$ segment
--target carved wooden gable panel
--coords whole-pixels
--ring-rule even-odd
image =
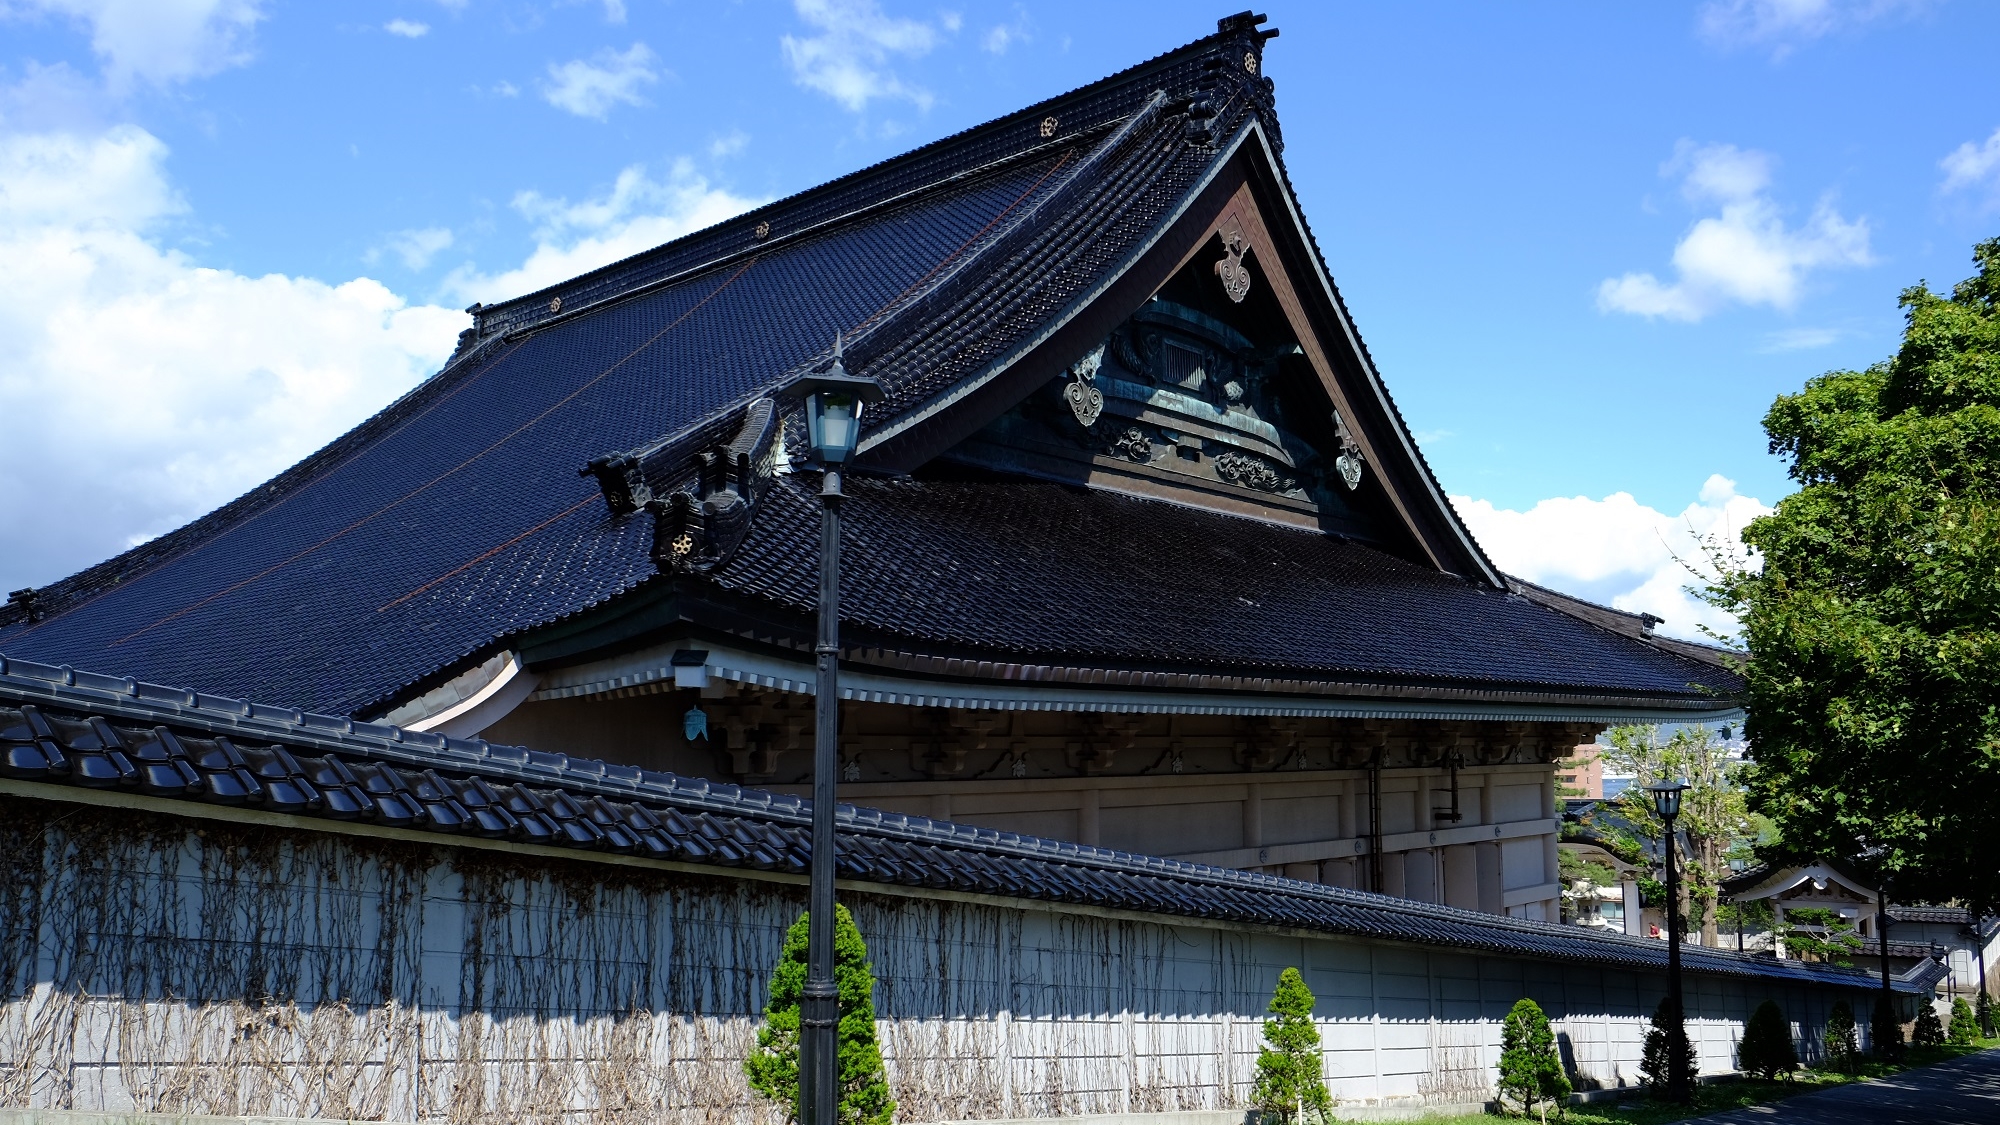
[[[1373,523],[1357,493],[1365,480],[1367,459],[1330,397],[1270,284],[1260,280],[1238,215],[1223,215],[1214,234],[1153,297],[1054,378],[992,421],[948,455],[952,460],[1003,471],[1073,480],[1366,537]]]

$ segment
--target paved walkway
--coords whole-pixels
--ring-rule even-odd
[[[1733,1110],[1683,1123],[1687,1125],[1899,1125],[2000,1125],[2000,1048],[1899,1074],[1891,1078],[1842,1086],[1762,1106]]]

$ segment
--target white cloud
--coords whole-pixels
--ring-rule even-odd
[[[1716,206],[1720,213],[1697,220],[1676,246],[1672,258],[1678,277],[1665,283],[1649,272],[1629,273],[1602,281],[1596,298],[1600,310],[1693,322],[1733,303],[1789,309],[1798,304],[1807,274],[1817,269],[1870,264],[1869,229],[1866,218],[1847,221],[1823,198],[1804,227],[1790,228],[1768,191],[1774,161],[1768,154],[1727,145],[1696,146],[1684,140],[1661,173],[1685,172],[1681,191],[1691,204]]]
[[[1724,48],[1770,47],[1774,58],[1782,59],[1800,44],[1838,32],[1852,30],[1886,18],[1916,13],[1929,5],[1925,0],[1712,0],[1700,8],[1696,21],[1701,36],[1710,42]]]
[[[0,325],[0,417],[33,422],[9,426],[8,456],[0,459],[0,589],[43,584],[162,533],[245,491],[377,410],[440,365],[467,319],[454,309],[410,305],[376,281],[360,278],[338,285],[280,274],[252,277],[203,266],[159,241],[160,230],[186,209],[164,173],[165,145],[141,129],[123,125],[100,134],[0,135]]]
[[[549,82],[543,89],[544,98],[552,105],[579,116],[603,120],[614,107],[620,104],[637,106],[646,104],[640,90],[658,82],[660,77],[654,66],[658,57],[642,42],[636,42],[625,51],[601,50],[589,60],[578,59],[548,66]]]
[[[614,24],[625,24],[627,17],[627,9],[624,0],[603,0],[604,15],[607,22]]]
[[[429,25],[421,22],[402,19],[394,19],[384,25],[384,30],[390,34],[395,36],[413,39],[422,37],[430,31]]]
[[[1027,12],[1016,6],[1016,17],[1013,21],[992,26],[981,36],[980,45],[982,50],[994,54],[1004,54],[1015,44],[1031,42],[1033,26]]]
[[[518,296],[624,258],[726,219],[762,203],[712,186],[685,160],[675,162],[664,179],[652,179],[641,164],[625,168],[605,195],[575,203],[524,191],[512,201],[516,210],[538,225],[535,249],[520,267],[487,275],[469,266],[454,271],[446,280],[446,290],[458,300],[490,302]]]
[[[853,112],[862,112],[870,100],[903,99],[927,110],[934,100],[927,90],[906,83],[887,67],[891,56],[920,57],[932,50],[939,40],[939,31],[926,22],[887,17],[874,0],[793,0],[798,16],[820,33],[811,37],[782,36],[781,46],[797,84],[828,95]],[[946,18],[945,30],[955,30],[956,19]]]
[[[1765,353],[1776,353],[1815,349],[1831,345],[1846,337],[1848,333],[1843,329],[1827,327],[1799,327],[1768,333],[1758,351]]]
[[[1940,161],[1940,167],[1946,174],[1940,190],[1947,193],[1983,189],[1990,203],[2000,206],[2000,127],[1996,129],[1981,145],[1968,140]]]
[[[1665,620],[1660,632],[1691,639],[1703,639],[1701,625],[1727,635],[1736,627],[1728,616],[1689,595],[1684,588],[1701,582],[1684,565],[1707,566],[1702,542],[1712,536],[1726,549],[1742,554],[1741,531],[1750,520],[1772,510],[1756,499],[1738,495],[1733,480],[1714,474],[1703,485],[1697,499],[1675,516],[1638,503],[1629,493],[1618,492],[1597,501],[1584,496],[1542,500],[1526,512],[1495,508],[1490,502],[1454,495],[1451,502],[1495,563],[1506,572],[1558,590],[1627,611],[1651,613]]]
[[[454,241],[453,233],[449,228],[433,227],[400,231],[390,236],[382,248],[392,253],[411,271],[423,270],[438,253],[452,246]],[[371,250],[365,258],[372,264],[379,256],[379,251]]]
[[[739,129],[735,129],[728,134],[712,140],[709,146],[709,154],[713,159],[721,160],[741,154],[747,147],[750,139],[748,135]]]
[[[205,76],[245,62],[250,58],[249,42],[254,25],[263,17],[262,0],[17,0],[21,8],[69,17],[89,25],[93,49],[102,61],[112,89],[123,91],[141,81],[160,85]]]

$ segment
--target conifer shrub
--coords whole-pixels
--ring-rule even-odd
[[[1895,1061],[1901,1058],[1904,1045],[1901,1023],[1892,1001],[1887,997],[1878,995],[1871,1019],[1872,1049],[1877,1058],[1886,1061]]]
[[[1844,1000],[1834,1004],[1822,1033],[1822,1041],[1828,1065],[1841,1072],[1851,1074],[1859,1069],[1859,1052],[1857,1026],[1850,1005]]]
[[[889,1125],[895,1109],[878,1044],[872,996],[874,979],[867,949],[846,905],[836,905],[834,948],[838,1007],[836,1085],[840,1100],[837,1118],[839,1125]],[[800,1114],[800,1009],[808,968],[809,915],[804,912],[790,928],[770,982],[764,1025],[758,1029],[757,1047],[743,1064],[752,1090],[784,1107],[788,1121],[797,1122]]]
[[[1945,1041],[1944,1029],[1936,1011],[1935,1004],[1926,999],[1919,1002],[1919,1010],[1912,1037],[1912,1046],[1921,1049],[1934,1048],[1943,1046]]]
[[[1526,1112],[1531,1107],[1539,1108],[1543,1122],[1547,1120],[1547,1104],[1552,1101],[1560,1105],[1573,1089],[1562,1064],[1548,1019],[1535,1001],[1523,997],[1514,1005],[1503,1022],[1498,1084],[1503,1106],[1510,1097]]]
[[[1974,1016],[1972,1007],[1960,996],[1952,1001],[1952,1015],[1948,1030],[1948,1041],[1953,1045],[1962,1046],[1971,1045],[1979,1036],[1979,1028]]]
[[[1672,1088],[1671,1068],[1678,1064],[1683,1074],[1683,1088],[1692,1093],[1699,1070],[1696,1052],[1686,1033],[1679,1009],[1670,997],[1663,999],[1651,1018],[1650,1026],[1643,1043],[1639,1072],[1641,1081],[1652,1098],[1667,1098]]]
[[[1788,1077],[1800,1064],[1788,1025],[1775,1001],[1766,1000],[1755,1010],[1747,1024],[1739,1049],[1739,1068],[1745,1073],[1768,1080],[1784,1075]]]
[[[1331,1119],[1332,1100],[1324,1082],[1320,1035],[1311,1015],[1315,999],[1295,966],[1282,971],[1268,1007],[1272,1017],[1264,1023],[1262,1034],[1265,1044],[1258,1055],[1252,1099],[1265,1121],[1290,1124],[1308,1119],[1322,1123]]]
[[[1990,1038],[1994,1036],[1993,1006],[1989,996],[1982,988],[1975,1004],[1974,1012],[1982,1037]]]

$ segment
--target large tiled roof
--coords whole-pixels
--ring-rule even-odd
[[[0,610],[0,648],[26,657],[349,715],[376,714],[482,658],[596,611],[620,612],[659,575],[651,515],[611,510],[583,466],[597,457],[645,448],[684,475],[750,402],[786,386],[823,359],[836,332],[848,333],[848,365],[883,381],[889,400],[879,415],[921,437],[997,358],[1025,350],[1155,244],[1238,143],[1278,140],[1255,20],[1233,16],[1212,36],[1108,79],[535,294],[480,309],[451,364],[408,396],[275,480],[199,521]],[[1015,483],[856,479],[847,560],[852,637],[885,648],[966,648],[1050,661],[1096,661],[1185,672],[1281,672],[1364,684],[1490,686],[1556,691],[1617,707],[1637,698],[1720,710],[1735,677],[1559,611],[1338,539],[1121,497]],[[800,483],[779,477],[737,553],[711,572],[672,579],[755,600],[789,620],[808,605],[813,513]],[[1439,499],[1432,521],[1454,519]]]
[[[1510,592],[1417,565],[1366,544],[1286,526],[1107,491],[1038,481],[848,478],[844,508],[843,640],[853,647],[922,641],[942,650],[1122,667],[1229,670],[1320,679],[1597,692],[1706,703],[1741,686],[1730,672],[1623,637]],[[814,556],[818,532],[817,478],[790,477],[773,485],[741,550],[709,576],[719,584],[807,613],[816,605],[816,572],[798,563]]]
[[[441,838],[476,837],[672,861],[703,867],[803,874],[810,860],[810,803],[800,798],[621,766],[271,707],[0,657],[0,778],[434,833]],[[857,882],[1264,925],[1578,963],[1657,970],[1666,964],[1664,942],[1502,917],[1246,872],[1120,852],[842,805],[838,813],[839,874]],[[1682,951],[1688,971],[1872,987],[1866,973],[1690,946]],[[1942,967],[1926,960],[1896,987],[1927,994]]]
[[[849,362],[886,382],[893,408],[923,401],[1034,331],[1054,311],[1082,299],[1112,264],[1134,255],[1220,154],[1202,123],[1235,130],[1268,108],[1268,85],[1237,70],[1221,89],[1215,60],[1262,48],[1255,25],[1240,20],[1220,33],[1111,78],[532,296],[483,310],[442,373],[300,465],[197,523],[36,593],[33,620],[23,605],[0,610],[0,645],[22,655],[357,714],[508,636],[606,601],[654,576],[645,518],[611,516],[579,468],[592,458],[657,441],[788,383],[824,355],[836,331],[850,333]]]

